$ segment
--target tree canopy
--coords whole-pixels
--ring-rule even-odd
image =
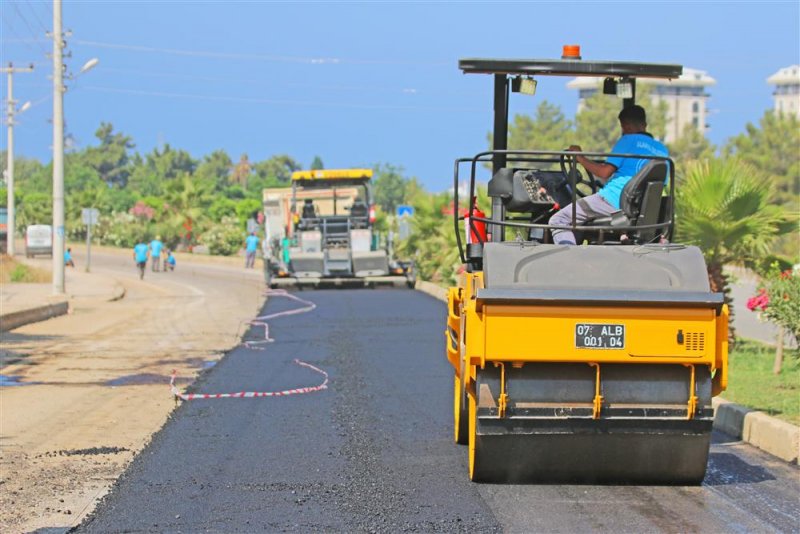
[[[745,132],[732,138],[724,149],[725,154],[735,156],[751,165],[767,177],[776,189],[776,200],[783,204],[792,204],[797,208],[800,203],[800,121],[794,116],[767,111],[762,117],[758,126],[748,123],[745,128]]]

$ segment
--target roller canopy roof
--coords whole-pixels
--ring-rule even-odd
[[[459,60],[459,68],[465,73],[525,75],[591,76],[598,77],[667,78],[665,79],[678,78],[682,73],[683,69],[681,65],[607,61],[563,60],[537,59],[500,59],[467,58]]]

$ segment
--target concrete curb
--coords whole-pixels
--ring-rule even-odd
[[[114,287],[113,293],[111,297],[108,301],[111,302],[118,301],[124,298],[126,294],[126,288],[120,284],[116,284]]]
[[[748,443],[770,454],[788,462],[800,464],[800,427],[796,426],[763,413],[730,402],[724,399],[717,397],[712,399],[715,416],[713,425],[715,429]],[[418,280],[415,289],[447,303],[447,290],[433,283]]]
[[[69,307],[68,301],[63,301],[6,314],[0,316],[0,332],[6,332],[31,323],[43,321],[58,316],[63,315],[68,313]]]
[[[748,443],[770,454],[788,462],[800,464],[800,427],[759,412],[717,397],[712,400],[715,413],[714,428]]]
[[[437,285],[430,282],[425,281],[417,280],[415,285],[415,289],[447,303],[447,290]]]

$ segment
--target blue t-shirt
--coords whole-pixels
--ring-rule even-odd
[[[169,255],[167,258],[167,263],[172,264],[170,265],[175,265],[176,263],[175,257],[171,254],[169,254]]]
[[[255,252],[257,249],[259,241],[258,237],[254,235],[249,235],[246,239],[246,252]]]
[[[618,168],[598,194],[616,208],[620,209],[620,199],[623,188],[650,160],[646,159],[615,157],[609,157],[606,162]],[[668,150],[664,144],[648,135],[641,133],[623,135],[610,151],[616,154],[630,154],[668,157]]]
[[[153,240],[150,244],[151,253],[153,257],[159,257],[161,251],[163,247],[163,243],[160,241],[156,239],[157,240]]]
[[[65,251],[64,254],[64,259],[65,263],[70,263],[68,262],[72,261],[71,253],[69,251]]]
[[[147,262],[147,257],[148,247],[145,243],[140,243],[134,246],[135,261],[138,263]]]

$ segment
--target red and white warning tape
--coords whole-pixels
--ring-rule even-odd
[[[285,396],[315,392],[327,389],[328,379],[328,374],[324,371],[308,363],[295,359],[294,363],[320,373],[324,376],[324,381],[320,384],[316,386],[310,386],[279,391],[263,392],[244,391],[235,393],[197,394],[189,394],[181,393],[174,384],[177,374],[174,370],[170,382],[171,391],[173,395],[185,401],[201,399],[242,398],[274,397]]]
[[[177,371],[173,370],[170,385],[171,391],[174,396],[185,401],[201,399],[244,398],[276,397],[316,392],[327,389],[329,377],[326,372],[311,364],[295,359],[293,363],[312,370],[324,376],[323,382],[316,386],[310,386],[277,391],[262,392],[244,391],[233,393],[201,394],[191,394],[181,393],[175,384]],[[261,345],[275,341],[269,335],[269,327],[266,321],[277,317],[309,312],[317,306],[312,302],[301,299],[281,289],[268,289],[265,295],[275,297],[283,297],[304,304],[304,307],[260,316],[249,322],[254,326],[264,326],[265,332],[264,340],[254,341],[246,341],[244,344],[247,348],[265,350]]]
[[[264,339],[256,341],[245,341],[244,344],[247,348],[256,349],[264,349],[259,346],[274,341],[269,335],[269,326],[266,321],[279,317],[299,314],[309,312],[315,309],[316,305],[312,302],[300,298],[282,289],[267,289],[266,294],[267,297],[283,297],[300,303],[304,305],[303,307],[285,311],[277,312],[257,317],[249,322],[251,326],[264,326]]]

